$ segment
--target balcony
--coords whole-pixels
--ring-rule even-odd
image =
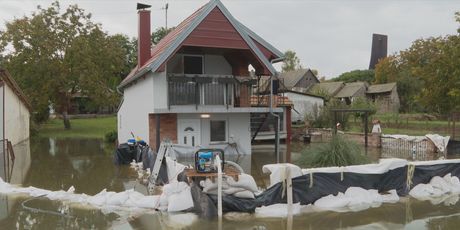
[[[167,78],[168,84],[168,108],[179,106],[193,106],[197,109],[202,106],[234,108],[243,107],[250,107],[251,87],[257,81],[248,77],[242,77],[230,75],[183,74],[168,74]]]

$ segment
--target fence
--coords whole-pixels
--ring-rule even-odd
[[[436,149],[435,145],[429,140],[421,137],[413,140],[401,139],[397,139],[389,137],[381,137],[381,142],[382,148],[381,157],[388,158],[392,157],[403,158],[407,159],[408,158],[413,158],[415,153],[415,160],[432,160],[437,158]]]

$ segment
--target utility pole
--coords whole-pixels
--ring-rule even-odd
[[[161,9],[165,10],[165,27],[167,31],[168,27],[168,22],[167,24],[168,20],[167,22],[168,17],[167,14],[169,6],[169,4],[167,3],[164,5],[166,6]]]

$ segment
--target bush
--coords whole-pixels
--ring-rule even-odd
[[[105,141],[109,143],[114,143],[116,142],[118,138],[118,134],[117,131],[112,131],[105,134]]]
[[[326,106],[321,107],[317,106],[318,105],[313,106],[312,113],[305,115],[305,123],[309,125],[314,128],[331,128],[335,127],[334,119],[334,115],[331,111],[331,109],[339,109],[348,108],[347,105],[336,99],[331,99]],[[341,125],[344,130],[348,126],[348,118],[350,114],[343,112],[339,112],[337,115],[337,120]]]
[[[330,143],[325,144],[316,146],[310,149],[303,151],[299,162],[303,167],[323,167],[344,166],[361,164],[365,164],[370,162],[369,158],[363,154],[361,149],[357,143],[345,139],[340,135],[334,135]]]

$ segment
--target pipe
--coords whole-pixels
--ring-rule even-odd
[[[273,111],[273,105],[272,107],[273,101],[273,77],[278,75],[277,74],[279,73],[275,72],[274,75],[271,75],[270,80],[270,98],[269,103],[270,101],[269,108],[269,113],[277,119],[277,122],[275,134],[275,151],[277,159],[277,163],[280,163],[279,144],[280,144],[279,136],[280,126],[280,119],[279,115],[275,114]],[[284,57],[280,57],[280,58],[273,59],[269,62],[272,64],[279,61],[284,60]]]

